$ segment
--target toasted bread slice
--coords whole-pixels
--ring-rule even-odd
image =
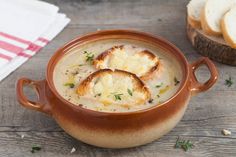
[[[119,46],[115,46],[107,50],[101,54],[95,59],[93,63],[96,68],[101,69],[117,69],[127,71],[135,74],[143,80],[145,80],[150,79],[157,70],[158,70],[159,66],[159,60],[154,54],[147,50],[135,47],[136,46],[128,45],[121,45]]]
[[[221,24],[222,28],[223,36],[225,40],[232,48],[236,48],[236,6],[234,7],[224,15],[223,19],[221,20]]]
[[[150,93],[148,89],[144,84],[136,75],[129,72],[120,70],[116,70],[112,71],[111,69],[103,69],[95,72],[90,75],[83,81],[81,83],[78,87],[77,92],[80,96],[85,96],[90,97],[96,99],[101,103],[105,105],[112,105],[110,104],[120,105],[124,107],[129,107],[135,105],[139,105],[143,104],[148,100],[150,99]]]
[[[192,25],[192,27],[197,28],[201,28],[201,12],[204,7],[204,6],[206,2],[206,0],[192,0],[188,3],[187,8],[188,19],[188,23]]]
[[[201,22],[197,21],[196,21],[190,17],[188,16],[187,15],[187,20],[189,24],[193,27],[197,29],[201,29]]]
[[[235,4],[235,0],[208,0],[205,5],[205,6],[202,11],[201,16],[201,20],[202,28],[206,34],[213,35],[221,35],[222,33],[220,22],[225,13]]]

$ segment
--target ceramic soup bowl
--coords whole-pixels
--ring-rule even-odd
[[[53,55],[48,64],[46,74],[46,80],[36,81],[26,78],[22,78],[18,80],[16,90],[19,103],[23,106],[30,109],[42,112],[50,116],[69,134],[75,138],[89,144],[100,147],[111,148],[127,148],[142,145],[153,141],[168,133],[172,129],[176,126],[183,116],[189,102],[191,96],[207,90],[214,85],[217,79],[218,75],[216,68],[212,62],[207,58],[203,57],[193,63],[188,63],[182,52],[179,49],[169,42],[159,37],[153,36],[149,34],[141,32],[129,30],[105,30],[89,34],[78,38],[68,43],[61,48]],[[109,39],[116,40],[124,39],[141,42],[157,47],[162,50],[162,53],[168,54],[178,62],[182,76],[178,89],[170,98],[165,101],[147,108],[135,111],[121,112],[104,112],[88,109],[74,104],[62,97],[56,89],[53,79],[53,73],[56,65],[69,51],[76,47],[79,47],[96,41],[109,40]],[[211,75],[208,81],[201,83],[196,78],[195,72],[201,65],[205,65],[209,70]],[[38,97],[38,101],[30,101],[25,95],[22,87],[32,85],[36,90]]]

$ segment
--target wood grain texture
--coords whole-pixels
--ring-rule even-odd
[[[128,157],[154,157],[158,156],[165,157],[223,157],[236,157],[236,151],[236,68],[216,63],[219,70],[219,80],[213,88],[205,93],[202,93],[192,98],[185,114],[182,120],[169,134],[154,142],[137,148],[117,150],[96,148],[83,143],[74,139],[68,135],[57,125],[53,119],[43,114],[25,109],[18,104],[15,94],[15,81],[19,78],[25,76],[36,80],[45,79],[45,74],[46,64],[56,49],[77,36],[99,29],[113,29],[118,28],[135,29],[152,33],[164,37],[180,48],[190,62],[199,58],[200,56],[192,47],[186,36],[185,22],[186,6],[189,0],[131,0],[69,0],[46,0],[49,2],[57,5],[61,8],[61,12],[66,13],[72,20],[68,27],[43,49],[39,53],[0,83],[0,157],[48,157],[55,156],[59,157],[70,156],[93,157],[108,157],[115,156],[119,157],[123,156]],[[178,136],[193,141],[195,148],[187,152],[178,149],[174,149],[173,147]],[[199,80],[205,80],[209,75],[205,67],[198,71]],[[34,154],[30,153],[31,147],[35,144],[42,145],[42,150]],[[235,83],[230,88],[225,86],[224,82],[229,76],[233,77]],[[224,136],[220,133],[222,129],[228,129],[232,131],[232,136]],[[77,150],[73,155],[69,153],[74,146]],[[27,92],[30,98],[34,98],[32,92]],[[26,136],[21,140],[22,134]]]
[[[187,27],[187,31],[188,37],[191,42],[191,43],[193,46],[197,51],[197,52],[214,60],[225,64],[236,66],[236,50],[235,48],[231,48],[224,40],[222,36],[217,37],[213,36],[206,35],[202,30],[194,28],[188,21]]]

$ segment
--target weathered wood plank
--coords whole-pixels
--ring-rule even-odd
[[[73,0],[69,1],[61,0],[45,0],[52,3],[57,5],[61,8],[61,12],[65,12],[72,20],[71,25],[76,24],[88,24],[92,25],[103,24],[127,24],[148,23],[154,27],[154,23],[160,19],[174,21],[180,19],[182,20],[178,22],[185,20],[178,15],[186,11],[186,5],[189,0],[180,0],[176,1],[168,0],[163,1],[157,0],[159,1],[153,0],[130,0],[126,1],[120,0]]]
[[[233,156],[236,152],[235,147],[236,143],[235,139],[231,138],[219,138],[208,136],[199,137],[189,136],[181,136],[181,138],[188,139],[194,141],[195,148],[188,152],[184,152],[183,150],[173,148],[176,140],[177,136],[169,134],[165,136],[159,140],[143,146],[134,148],[126,149],[120,149],[116,150],[99,148],[88,145],[77,141],[73,139],[68,135],[62,132],[46,132],[42,133],[34,132],[23,132],[13,133],[0,133],[0,151],[1,157],[14,157],[16,156],[20,157],[22,156],[26,157],[31,156],[44,156],[42,157],[56,156],[60,157],[65,156],[76,156],[93,157],[97,156],[106,157],[116,156],[121,157],[121,156],[134,157],[154,157],[158,156],[169,157],[173,157],[173,153],[177,157],[222,157],[222,153],[224,152],[224,156]],[[42,148],[42,150],[32,155],[30,151],[33,145],[40,145]],[[78,151],[72,154],[69,153],[73,147]],[[22,140],[21,135],[25,135]]]

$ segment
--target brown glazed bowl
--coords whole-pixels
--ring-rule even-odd
[[[155,37],[146,33],[128,30],[105,30],[89,34],[75,39],[64,46],[57,51],[50,60],[47,67],[46,80],[34,81],[27,78],[22,78],[17,81],[16,91],[18,100],[24,107],[42,112],[47,114],[54,118],[59,125],[69,134],[75,138],[89,144],[101,147],[110,148],[124,148],[137,146],[145,144],[155,140],[166,134],[177,125],[184,113],[189,102],[191,96],[204,91],[213,86],[217,79],[218,75],[216,68],[212,62],[207,58],[201,58],[190,65],[180,50],[169,42],[159,37]],[[129,112],[111,113],[95,111],[76,106],[66,100],[59,95],[55,88],[53,81],[53,74],[54,68],[58,61],[73,47],[99,40],[103,40],[106,39],[129,39],[136,40],[152,44],[153,46],[157,46],[174,57],[175,57],[181,66],[183,75],[183,79],[179,89],[170,99],[163,103],[143,110]],[[207,65],[211,75],[209,80],[204,83],[199,83],[194,73],[200,65]],[[28,100],[23,91],[23,87],[27,85],[31,85],[35,88],[38,95],[38,100],[35,102]]]

